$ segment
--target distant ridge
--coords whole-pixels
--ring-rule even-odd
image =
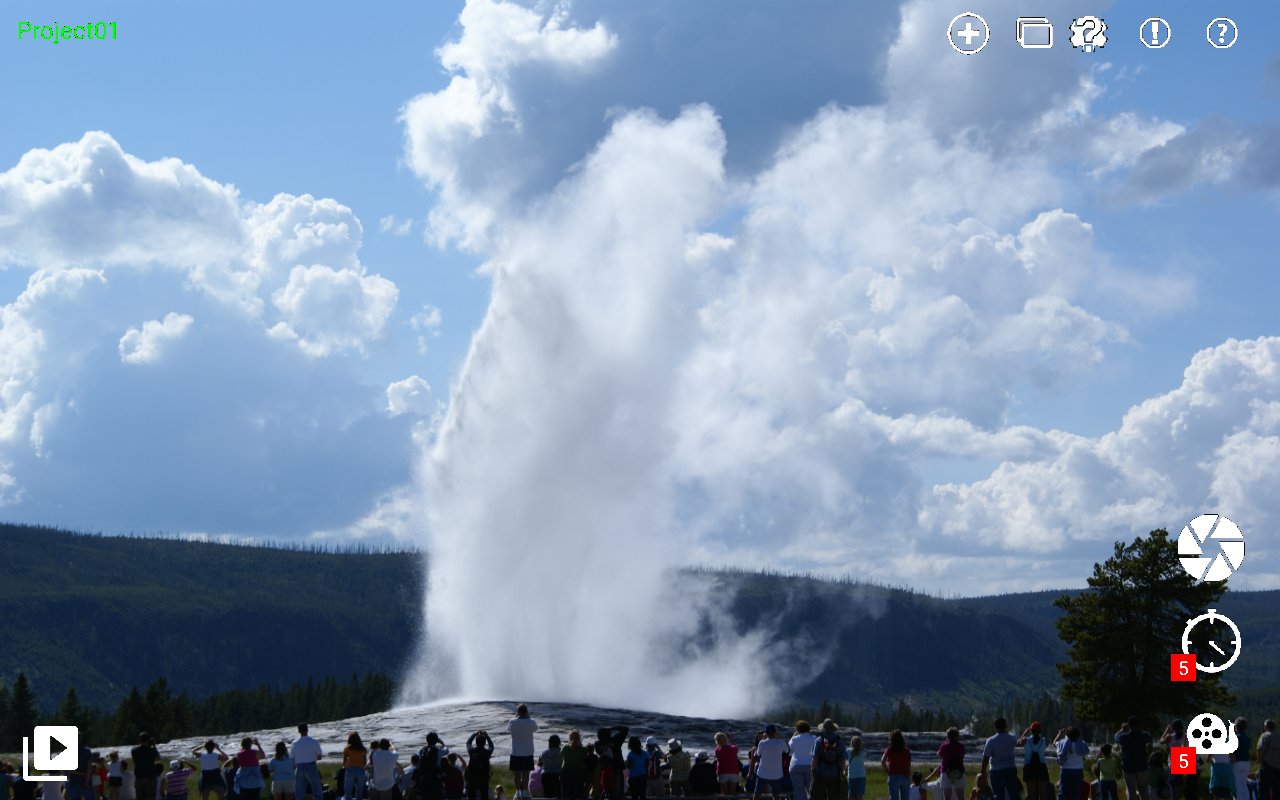
[[[10,684],[20,670],[26,673],[44,709],[51,712],[70,686],[88,706],[114,707],[133,684],[144,687],[163,674],[174,689],[199,697],[231,689],[251,689],[371,671],[401,676],[418,644],[426,561],[423,553],[364,547],[329,547],[263,542],[217,543],[163,535],[95,535],[45,527],[0,523],[0,558],[6,577],[0,584],[0,634],[9,645],[0,650],[0,680]],[[913,707],[957,711],[1056,692],[1061,683],[1053,664],[1066,656],[1055,630],[1057,590],[956,598],[846,578],[694,566],[677,571],[672,580],[710,581],[738,632],[768,628],[781,654],[779,681],[806,672],[807,681],[787,689],[789,700],[816,705],[827,699],[849,708],[887,708],[903,699]],[[1280,591],[1228,592],[1218,607],[1244,630],[1247,646],[1227,680],[1232,689],[1269,692],[1280,685]]]

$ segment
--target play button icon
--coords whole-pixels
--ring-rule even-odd
[[[34,730],[34,768],[43,771],[61,771],[76,770],[78,765],[78,728],[74,726],[36,726]]]

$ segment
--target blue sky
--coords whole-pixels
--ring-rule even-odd
[[[514,546],[497,529],[582,537],[628,528],[610,516],[640,507],[677,561],[818,569],[965,593],[1078,584],[1111,541],[1218,509],[1241,524],[1252,548],[1241,586],[1280,587],[1274,482],[1280,476],[1275,247],[1280,51],[1267,37],[1280,14],[1265,2],[1226,4],[1241,36],[1229,51],[1208,46],[1204,4],[946,3],[696,3],[518,5],[490,1],[361,7],[285,4],[7,4],[12,24],[116,20],[117,41],[7,41],[0,64],[11,77],[0,156],[0,518],[105,531],[152,530],[267,539],[322,537],[430,544],[448,555],[459,538]],[[971,58],[954,53],[942,36],[948,19],[971,9],[993,26],[991,44]],[[1068,24],[1083,11],[1105,17],[1111,41],[1095,55],[1071,51]],[[1058,38],[1051,51],[1021,50],[1013,38],[1015,16],[1048,15]],[[1137,43],[1138,23],[1157,12],[1172,24],[1171,45],[1152,51]],[[551,496],[596,512],[577,517],[540,504]],[[519,519],[478,511],[518,498]],[[660,248],[676,232],[687,253]]]

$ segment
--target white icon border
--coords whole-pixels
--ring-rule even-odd
[[[1160,49],[1164,47],[1171,41],[1172,35],[1172,29],[1167,20],[1159,17],[1152,17],[1147,19],[1140,25],[1139,34],[1140,41],[1149,49]],[[1163,23],[1168,31],[1168,35],[1163,43],[1156,45],[1151,44],[1143,37],[1142,32],[1150,22],[1154,21]]]
[[[1210,608],[1206,613],[1189,620],[1185,626],[1182,641],[1183,653],[1189,655],[1191,633],[1197,624],[1205,620],[1212,622],[1221,620],[1231,628],[1236,637],[1235,651],[1227,662],[1217,667],[1205,667],[1200,664],[1197,657],[1195,661],[1197,670],[1208,673],[1216,673],[1224,671],[1235,663],[1243,649],[1243,638],[1237,625],[1229,618],[1216,612],[1216,609]]]
[[[965,56],[973,55],[981,51],[991,39],[991,30],[989,24],[978,14],[974,12],[963,12],[952,19],[947,27],[946,34],[948,41],[955,51]],[[970,51],[962,50],[957,46],[952,38],[952,30],[956,22],[965,17],[971,17],[975,18],[982,23],[986,35],[982,44],[975,49]]]
[[[1024,49],[1051,49],[1053,46],[1053,27],[1047,17],[1018,17],[1016,23],[1019,30],[1023,27],[1022,23],[1027,22],[1041,23],[1047,26],[1049,31],[1049,44],[1024,44],[1020,35],[1015,37],[1019,45]]]
[[[1206,37],[1209,43],[1216,49],[1226,49],[1232,47],[1238,39],[1239,31],[1237,24],[1229,18],[1223,17],[1213,19],[1206,28]],[[1230,23],[1234,32],[1234,36],[1230,42],[1226,44],[1219,44],[1214,41],[1212,31],[1214,24],[1224,22]]]

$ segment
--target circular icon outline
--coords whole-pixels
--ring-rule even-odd
[[[1209,43],[1216,49],[1226,49],[1232,47],[1238,39],[1239,31],[1238,27],[1231,18],[1221,17],[1213,19],[1206,28],[1206,36]],[[1212,34],[1213,26],[1221,22],[1231,23],[1230,24],[1234,33],[1232,40],[1228,43],[1224,44],[1219,44],[1214,41]]]
[[[973,55],[981,51],[986,46],[990,39],[991,35],[991,30],[989,25],[980,15],[974,12],[963,12],[952,19],[948,25],[946,32],[948,42],[957,52],[963,55]],[[976,19],[981,22],[985,31],[985,37],[983,43],[973,50],[963,50],[958,47],[952,38],[952,31],[956,22],[965,17],[971,17]]]
[[[1245,538],[1238,526],[1226,517],[1215,513],[1199,515],[1182,529],[1177,541],[1179,560],[1188,574],[1198,583],[1205,581],[1215,582],[1227,579],[1242,567],[1246,555]],[[1209,543],[1210,539],[1216,540],[1222,552],[1212,556],[1205,556],[1203,546]]]
[[[1188,621],[1184,631],[1182,641],[1183,653],[1189,655],[1191,646],[1190,637],[1192,630],[1201,622],[1207,620],[1211,622],[1221,621],[1226,623],[1232,630],[1235,635],[1234,650],[1227,662],[1220,666],[1212,666],[1206,667],[1200,664],[1197,654],[1195,662],[1198,670],[1208,673],[1217,673],[1225,670],[1234,664],[1242,651],[1242,636],[1239,628],[1231,619],[1221,614],[1217,614],[1216,609],[1210,608],[1207,612]]]
[[[1171,25],[1165,19],[1158,17],[1152,17],[1143,21],[1139,29],[1139,37],[1141,42],[1149,49],[1160,49],[1164,47],[1171,41],[1172,35]],[[1150,22],[1158,22],[1163,24],[1168,32],[1164,42],[1160,44],[1151,44],[1144,38],[1143,31]]]

